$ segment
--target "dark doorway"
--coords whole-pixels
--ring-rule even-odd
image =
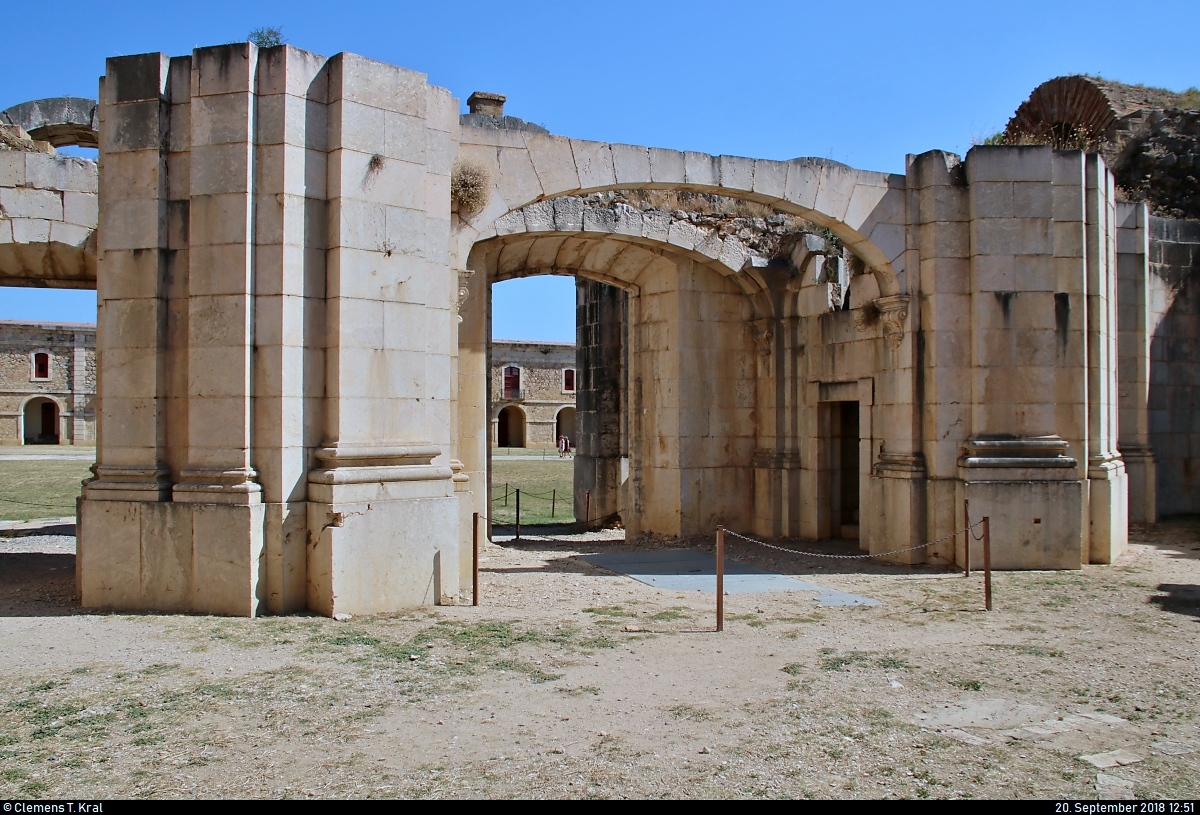
[[[54,401],[44,398],[36,398],[27,403],[24,412],[24,444],[59,444],[59,413],[58,406]]]
[[[829,422],[829,467],[828,476],[830,520],[830,537],[855,540],[859,539],[860,491],[860,471],[859,450],[860,444],[859,421],[860,409],[858,401],[841,401],[827,403]]]
[[[497,447],[516,447],[521,448],[525,447],[525,418],[523,412],[515,406],[508,406],[500,411],[497,424]]]

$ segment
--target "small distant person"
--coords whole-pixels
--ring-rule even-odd
[[[570,458],[572,454],[572,450],[570,441],[568,437],[564,436],[563,438],[564,446],[564,453],[566,457]]]
[[[560,459],[561,458],[565,457],[566,453],[568,447],[566,437],[562,435],[558,438],[557,447]]]

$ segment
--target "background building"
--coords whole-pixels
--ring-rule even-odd
[[[96,326],[92,324],[70,323],[29,323],[0,320],[0,444],[95,444],[96,344]]]
[[[493,341],[491,348],[490,389],[491,446],[513,447],[555,448],[559,437],[565,434],[575,446],[575,406],[577,382],[576,347],[573,343],[506,341]]]

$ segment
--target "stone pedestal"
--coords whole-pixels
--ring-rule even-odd
[[[967,442],[968,455],[960,460],[961,496],[969,512],[969,523],[974,524],[984,517],[990,517],[991,563],[993,569],[1080,569],[1083,562],[1082,545],[1085,519],[1084,482],[1076,477],[1077,461],[1064,455],[1068,445],[1057,436],[1035,438],[975,439]],[[982,565],[982,527],[976,527],[972,534],[960,535],[956,560],[960,565],[965,562],[963,546],[971,545],[971,563],[977,568]]]
[[[436,604],[459,593],[459,546],[460,501],[454,496],[451,467],[431,464],[440,451],[434,446],[415,446],[404,448],[382,449],[324,448],[316,454],[323,467],[309,473],[308,525],[310,530],[307,601],[309,609],[324,614],[370,614]]]

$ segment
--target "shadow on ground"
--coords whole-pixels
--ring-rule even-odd
[[[41,617],[92,613],[80,607],[75,598],[75,556],[71,554],[25,553],[0,553],[0,616],[19,617],[28,616]]]

